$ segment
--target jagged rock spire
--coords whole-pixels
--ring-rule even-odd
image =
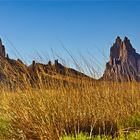
[[[5,48],[3,44],[2,45],[2,40],[0,38],[0,55],[1,57],[5,57],[6,55]]]
[[[115,42],[112,46],[110,50],[110,59],[108,63],[106,64],[106,68],[103,77],[103,79],[107,80],[116,81],[140,81],[140,56],[132,46],[130,41],[126,36],[123,41],[119,36],[118,36],[115,41]]]
[[[113,45],[110,49],[110,62],[109,62],[111,66],[114,64],[114,60],[115,58],[119,58],[120,48],[120,47],[122,43],[122,41],[120,37],[118,36],[116,39],[115,43]]]

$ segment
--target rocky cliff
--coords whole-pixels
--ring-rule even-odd
[[[115,42],[110,49],[110,59],[108,63],[106,63],[106,68],[102,78],[101,79],[109,81],[118,81],[122,82],[129,81],[140,81],[140,56],[132,46],[130,41],[126,36],[123,41],[120,37],[117,37]]]

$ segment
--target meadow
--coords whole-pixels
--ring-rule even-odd
[[[27,85],[28,88],[22,90],[18,89],[14,91],[8,91],[1,88],[0,100],[1,98],[0,107],[0,139],[21,139],[26,140],[30,139],[43,140],[75,140],[73,139],[82,140],[123,140],[132,139],[139,140],[140,138],[140,84],[132,82],[124,83],[115,83],[100,81],[93,81],[82,78],[82,83],[77,85],[68,83],[64,85],[63,82],[59,81],[59,88],[54,85],[52,81],[49,84],[48,88],[41,86],[41,88],[32,88]]]

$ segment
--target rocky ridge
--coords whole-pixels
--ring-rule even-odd
[[[50,60],[47,64],[36,63],[34,60],[31,65],[28,66],[21,61],[20,59],[14,60],[9,58],[8,54],[6,54],[5,48],[0,38],[0,85],[6,85],[7,88],[14,89],[18,87],[24,89],[29,85],[29,87],[37,87],[46,86],[48,87],[51,83],[55,83],[56,87],[63,83],[65,84],[69,82],[70,83],[77,83],[83,81],[81,80],[82,78],[90,80],[91,79],[90,77],[86,75],[71,68],[68,68],[59,63],[57,59],[53,64]]]

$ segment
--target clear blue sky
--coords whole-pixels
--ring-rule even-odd
[[[129,0],[119,1],[104,1],[66,1],[67,0],[59,1],[60,0],[52,1],[43,0],[17,1],[0,1],[0,35],[5,45],[10,57],[14,58],[17,57],[22,57],[28,63],[30,63],[32,59],[37,58],[36,52],[38,52],[45,57],[50,57],[52,53],[51,49],[56,50],[55,59],[57,54],[68,62],[68,66],[71,63],[70,58],[67,53],[63,48],[63,45],[70,50],[73,56],[78,59],[80,53],[88,59],[89,58],[88,53],[92,57],[98,60],[103,66],[105,61],[104,56],[100,53],[103,53],[108,60],[109,56],[109,49],[114,41],[118,35],[124,38],[124,36],[128,36],[136,49],[140,54],[140,1]],[[15,47],[21,56],[15,51]]]

